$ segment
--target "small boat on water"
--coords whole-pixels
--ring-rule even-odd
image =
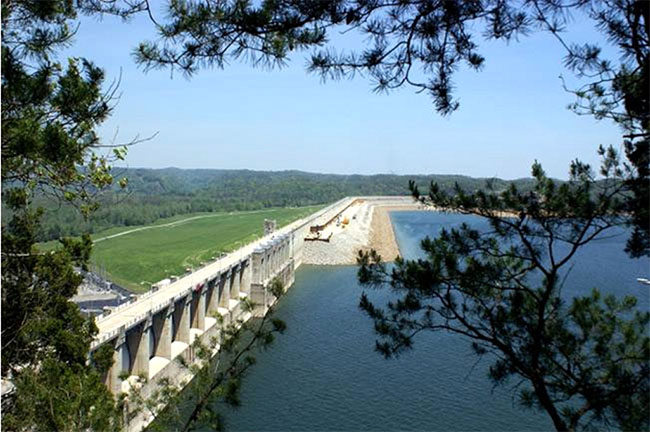
[[[637,282],[647,285],[650,285],[650,280],[646,278],[637,278]]]

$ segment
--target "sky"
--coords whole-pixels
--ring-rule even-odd
[[[74,43],[63,55],[87,57],[105,70],[108,82],[120,78],[120,98],[111,117],[99,130],[104,143],[120,143],[157,134],[153,139],[131,147],[124,165],[130,167],[162,168],[166,167],[269,170],[299,170],[312,172],[346,174],[458,174],[480,177],[520,178],[529,176],[533,160],[539,160],[548,174],[557,178],[567,178],[570,160],[578,158],[597,167],[597,145],[619,144],[621,132],[612,122],[574,114],[565,107],[575,99],[562,88],[559,75],[572,76],[562,65],[564,50],[549,34],[535,34],[507,44],[499,41],[483,42],[479,51],[487,60],[481,72],[461,68],[454,78],[460,109],[445,118],[435,112],[431,98],[408,87],[386,94],[374,94],[371,81],[358,77],[352,80],[322,82],[318,76],[309,74],[305,70],[308,53],[295,54],[287,67],[270,71],[235,62],[223,69],[204,69],[189,79],[166,70],[144,72],[133,60],[132,51],[140,41],[155,39],[153,24],[142,14],[126,23],[112,17],[83,17]],[[576,20],[567,39],[579,42],[599,40],[589,21]]]

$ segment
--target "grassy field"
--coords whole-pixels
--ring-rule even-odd
[[[295,208],[281,208],[250,212],[224,213],[210,213],[171,218],[146,227],[133,227],[112,229],[93,235],[95,242],[92,258],[94,266],[100,268],[109,279],[135,292],[142,292],[148,290],[151,284],[172,275],[182,275],[187,267],[197,266],[201,261],[207,261],[223,252],[229,252],[261,236],[263,232],[263,219],[275,219],[280,227],[306,216],[323,207],[321,206]],[[110,238],[105,237],[121,233],[121,235]]]

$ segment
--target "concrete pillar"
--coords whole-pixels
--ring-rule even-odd
[[[268,258],[266,251],[261,258],[260,271],[260,281],[263,282],[266,278],[267,274]]]
[[[272,263],[270,274],[272,275],[275,274],[278,268],[278,240],[276,240],[273,245],[271,251],[272,255],[272,259],[271,263]]]
[[[258,273],[258,279],[257,283],[261,283],[264,279],[264,271],[265,259],[265,255],[264,251],[262,251],[259,258],[258,264],[259,268]]]
[[[232,268],[232,286],[230,294],[230,298],[232,299],[239,300],[240,286],[240,270],[241,270],[239,265],[237,265]]]
[[[280,261],[280,239],[276,239],[274,244],[273,247],[273,269],[271,270],[271,274],[275,274],[278,270],[279,265]]]
[[[271,249],[272,259],[271,264],[272,262],[272,265],[270,271],[270,275],[273,275],[277,270],[277,258],[278,240],[276,239]]]
[[[173,339],[174,341],[183,342],[189,344],[190,338],[190,310],[191,296],[181,297],[175,304],[173,316],[175,325]]]
[[[113,353],[113,364],[106,373],[104,379],[104,383],[113,394],[116,395],[122,392],[122,379],[120,379],[120,375],[124,372],[125,366],[123,363],[124,354],[124,350],[126,350],[126,333],[120,333],[113,341],[107,343],[112,344],[114,350]]]
[[[277,258],[278,240],[276,239],[273,244],[271,250],[272,258],[271,262],[270,275],[271,277],[277,270]]]
[[[291,251],[291,247],[293,235],[293,232],[292,234],[287,236],[286,243],[285,259],[286,261],[290,260],[292,256]]]
[[[250,283],[257,284],[261,283],[262,277],[262,268],[263,250],[259,248],[254,250],[251,256],[250,271]]]
[[[206,310],[205,314],[208,316],[212,316],[217,310],[219,299],[219,286],[220,274],[219,274],[208,282],[207,286],[206,295]]]
[[[265,256],[263,268],[264,269],[263,274],[263,279],[264,283],[270,276],[271,272],[271,249],[270,245],[267,245],[265,249]]]
[[[123,351],[126,349],[125,344],[125,335],[121,335],[122,342],[115,349],[113,357],[114,363],[109,372],[110,377],[110,381],[109,388],[112,393],[116,395],[122,392],[122,380],[120,377],[124,371],[122,362],[124,355]]]
[[[199,290],[193,291],[192,296],[192,327],[197,329],[204,330],[205,328],[205,309],[207,289],[205,283]]]
[[[293,238],[291,254],[294,261],[294,266],[300,266],[302,263],[303,255],[304,239],[308,232],[307,229],[304,229],[295,234],[294,238]]]
[[[287,242],[287,236],[282,236],[282,239],[280,243],[280,262],[284,262],[285,261],[285,257]]]
[[[167,308],[163,309],[153,317],[152,324],[152,330],[154,333],[155,346],[154,351],[154,356],[171,359],[172,327],[174,309],[174,305],[172,304]]]
[[[265,244],[263,245],[262,246],[262,255],[260,261],[260,284],[261,282],[262,284],[266,277],[267,272],[266,269],[267,264],[268,260],[268,254],[267,245]]]
[[[242,262],[241,267],[241,274],[240,291],[250,294],[251,274],[251,262],[250,258]]]
[[[230,287],[231,271],[227,271],[229,272],[223,273],[218,285],[219,291],[219,300],[218,305],[219,307],[228,308],[229,304],[230,296]]]
[[[148,378],[149,372],[150,347],[149,345],[151,326],[151,320],[147,319],[130,329],[126,333],[126,342],[128,346],[130,357],[130,375],[143,375]]]

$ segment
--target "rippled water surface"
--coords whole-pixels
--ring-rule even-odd
[[[268,350],[257,355],[258,362],[246,378],[242,390],[242,407],[226,413],[227,429],[236,431],[371,430],[465,430],[551,430],[551,425],[544,415],[523,409],[516,404],[512,390],[505,388],[493,389],[486,376],[489,360],[477,362],[466,341],[455,336],[441,333],[424,335],[416,340],[415,349],[396,360],[385,360],[373,350],[374,338],[370,320],[358,309],[360,289],[356,281],[356,267],[348,266],[329,267],[303,266],[298,271],[295,284],[278,306],[278,315],[287,322],[288,329]],[[581,254],[569,277],[569,281],[588,281],[569,284],[585,291],[596,285],[607,290],[614,286],[622,293],[640,294],[641,307],[648,308],[648,289],[634,281],[638,277],[649,277],[648,261],[630,261],[622,251],[626,237],[619,236],[596,243]],[[426,235],[435,235],[441,227],[455,225],[465,221],[480,224],[477,220],[463,216],[422,212],[396,212],[391,215],[403,255],[413,258],[419,254],[418,241]],[[386,300],[388,293],[373,293],[373,299],[379,302]]]

